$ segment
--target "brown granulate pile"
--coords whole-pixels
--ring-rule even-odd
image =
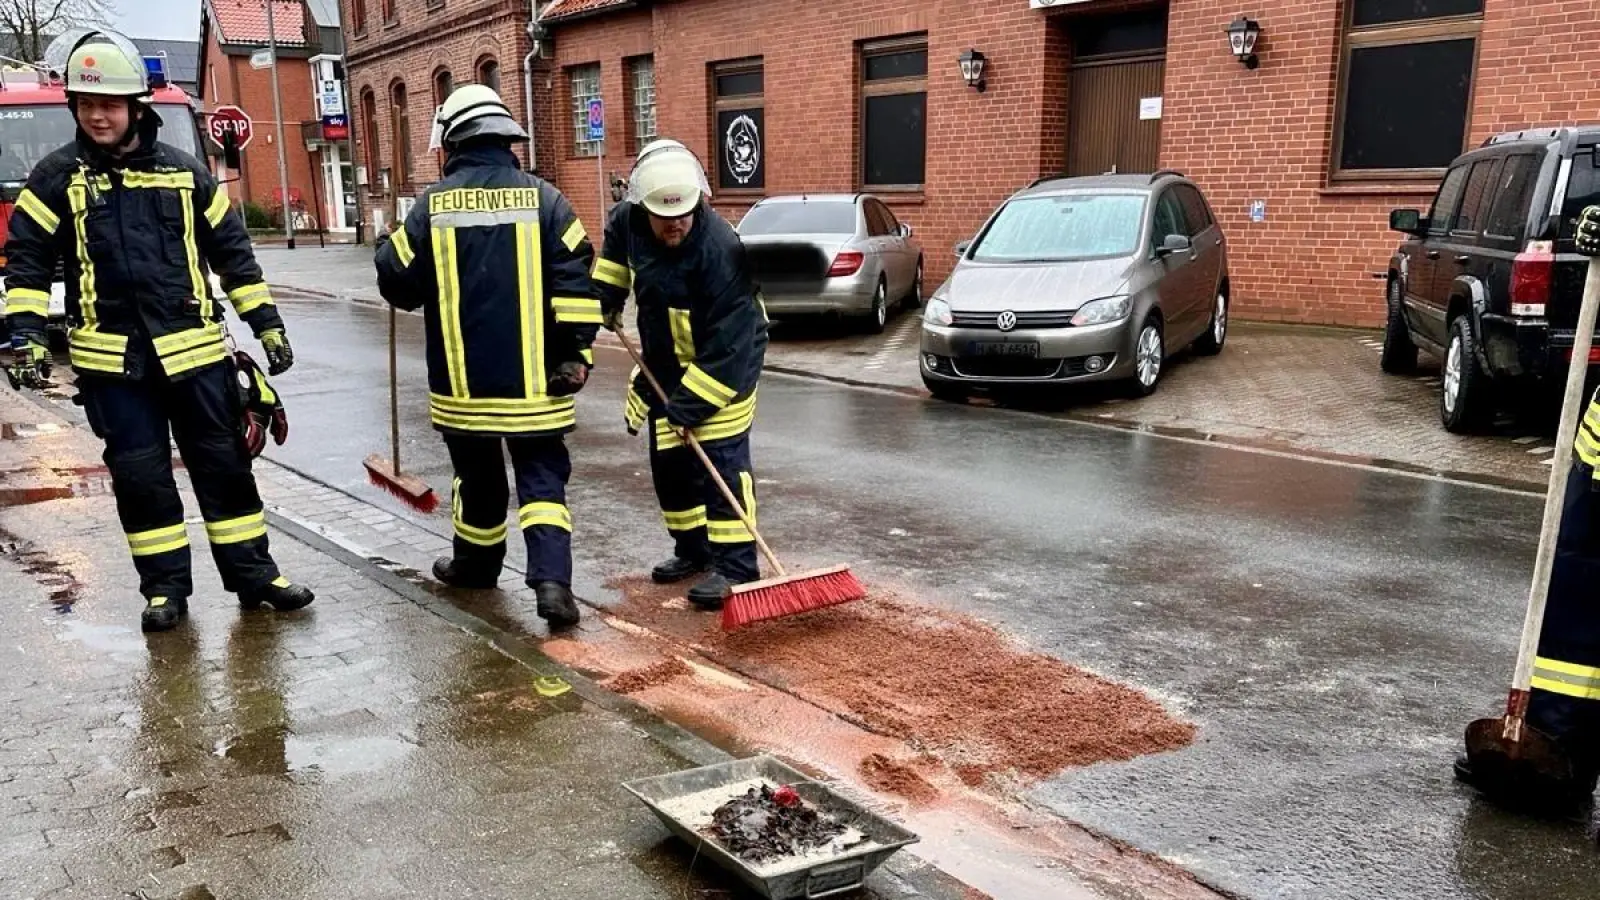
[[[878,593],[855,603],[754,625],[729,634],[720,631],[716,617],[661,605],[681,593],[681,589],[658,587],[639,577],[616,581],[627,599],[616,611],[621,617],[665,634],[695,642],[713,660],[780,687],[878,733],[900,739],[952,766],[964,783],[976,786],[992,772],[1013,772],[1031,779],[1045,779],[1067,768],[1179,749],[1194,740],[1195,726],[1171,718],[1162,707],[1140,691],[1103,679],[1047,656],[1022,650],[993,628],[972,618]]]
[[[661,685],[680,677],[691,675],[693,670],[675,655],[657,663],[649,666],[620,673],[606,683],[606,687],[616,693],[625,695],[637,693],[648,688]]]
[[[880,753],[873,753],[863,758],[858,767],[858,771],[868,786],[880,792],[898,795],[918,805],[931,803],[939,798],[939,791],[910,765],[890,758]]]

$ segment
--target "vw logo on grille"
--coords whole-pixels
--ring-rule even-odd
[[[996,321],[997,327],[1002,331],[1008,332],[1014,329],[1017,325],[1017,317],[1015,313],[1008,310],[999,314]]]

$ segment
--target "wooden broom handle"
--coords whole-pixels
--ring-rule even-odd
[[[679,431],[685,441],[698,457],[724,497],[731,505],[765,557],[777,572],[778,578],[787,577],[788,572],[760,534],[754,522],[716,468],[690,429],[684,428]],[[664,404],[670,403],[668,394],[654,376],[633,344],[619,327],[615,333],[633,360]]]

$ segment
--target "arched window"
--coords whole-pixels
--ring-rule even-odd
[[[401,185],[412,183],[413,165],[409,115],[407,107],[408,99],[407,89],[403,82],[396,82],[391,89],[391,119],[393,143],[391,164],[395,183]]]
[[[501,89],[500,66],[494,58],[486,58],[480,60],[477,66],[477,79],[478,83],[489,87],[498,93]]]
[[[452,74],[448,69],[440,69],[435,72],[433,81],[435,105],[442,105],[452,92],[455,86]]]
[[[379,142],[378,117],[375,92],[368,86],[361,91],[361,139],[363,146],[363,159],[366,167],[369,189],[379,185],[378,173],[381,168]]]

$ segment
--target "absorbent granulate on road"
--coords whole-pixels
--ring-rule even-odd
[[[1171,717],[1162,706],[1143,693],[1073,667],[1054,658],[1020,649],[1002,633],[972,618],[879,592],[857,603],[758,624],[728,634],[720,631],[715,618],[668,605],[682,590],[653,585],[646,578],[626,578],[613,583],[626,597],[615,613],[648,628],[690,642],[715,661],[771,683],[877,733],[904,741],[950,766],[966,784],[977,786],[995,772],[1042,780],[1067,768],[1179,749],[1193,741],[1196,727]]]
[[[680,677],[692,675],[694,671],[678,657],[674,656],[655,664],[622,672],[605,682],[605,686],[616,693],[625,695],[637,693],[643,690],[665,684]]]
[[[891,758],[881,753],[872,753],[863,758],[857,768],[858,773],[869,787],[877,791],[902,797],[918,805],[931,804],[939,798],[939,791],[911,763]]]

